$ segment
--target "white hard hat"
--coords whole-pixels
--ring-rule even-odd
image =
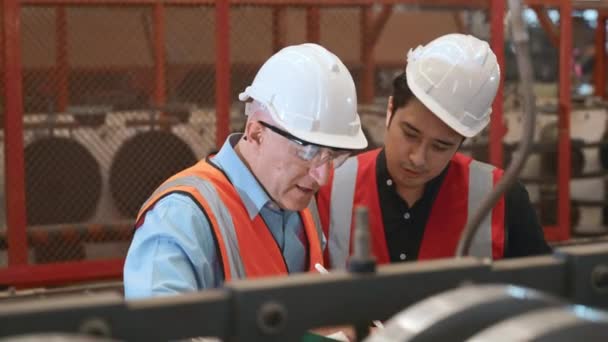
[[[321,46],[309,43],[284,48],[267,60],[258,72],[252,84],[239,95],[241,102],[253,99],[266,107],[275,122],[291,134],[307,142],[334,148],[349,149],[364,149],[367,145],[367,141],[362,131],[360,119],[357,110],[357,100],[354,82],[348,70],[338,57]]]
[[[469,35],[457,34],[447,34],[432,41],[425,46],[419,46],[415,49],[409,51],[407,58],[406,76],[408,85],[415,96],[430,110],[449,126],[464,137],[474,137],[489,123],[492,103],[496,94],[500,81],[500,69],[495,55],[486,42]]]

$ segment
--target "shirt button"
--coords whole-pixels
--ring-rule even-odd
[[[394,183],[393,182],[391,179],[388,179],[386,182],[387,185],[390,186]]]
[[[400,260],[405,260],[407,257],[405,253],[401,253],[399,257],[400,257]]]
[[[408,212],[406,212],[403,217],[404,217],[404,219],[408,220],[410,217],[410,213]]]

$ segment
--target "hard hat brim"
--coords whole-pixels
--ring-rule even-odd
[[[300,130],[287,127],[283,123],[281,119],[272,107],[267,107],[268,112],[274,121],[280,125],[283,130],[304,141],[314,144],[326,147],[338,149],[357,150],[367,149],[368,143],[360,125],[356,135],[333,134],[304,130]],[[239,100],[245,102],[254,98],[249,92],[251,89],[247,89],[239,94]]]

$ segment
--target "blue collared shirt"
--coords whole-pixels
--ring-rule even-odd
[[[157,202],[152,209],[147,212],[143,225],[137,229],[127,255],[124,268],[124,280],[125,296],[129,299],[193,291],[221,286],[224,282],[220,257],[215,245],[212,229],[204,214],[189,196],[178,194],[171,194]],[[217,155],[211,158],[212,162],[224,171],[236,189],[244,204],[251,220],[260,214],[271,232],[282,253],[290,273],[305,271],[306,263],[306,236],[298,212],[279,209],[236,153],[233,148],[240,138],[241,134],[232,134],[228,138]]]

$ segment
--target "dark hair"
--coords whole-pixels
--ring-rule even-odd
[[[414,96],[412,92],[407,83],[406,73],[404,72],[395,77],[393,81],[393,91],[392,95],[393,99],[393,105],[390,119],[388,124],[390,125],[395,113],[398,109],[406,106]]]

